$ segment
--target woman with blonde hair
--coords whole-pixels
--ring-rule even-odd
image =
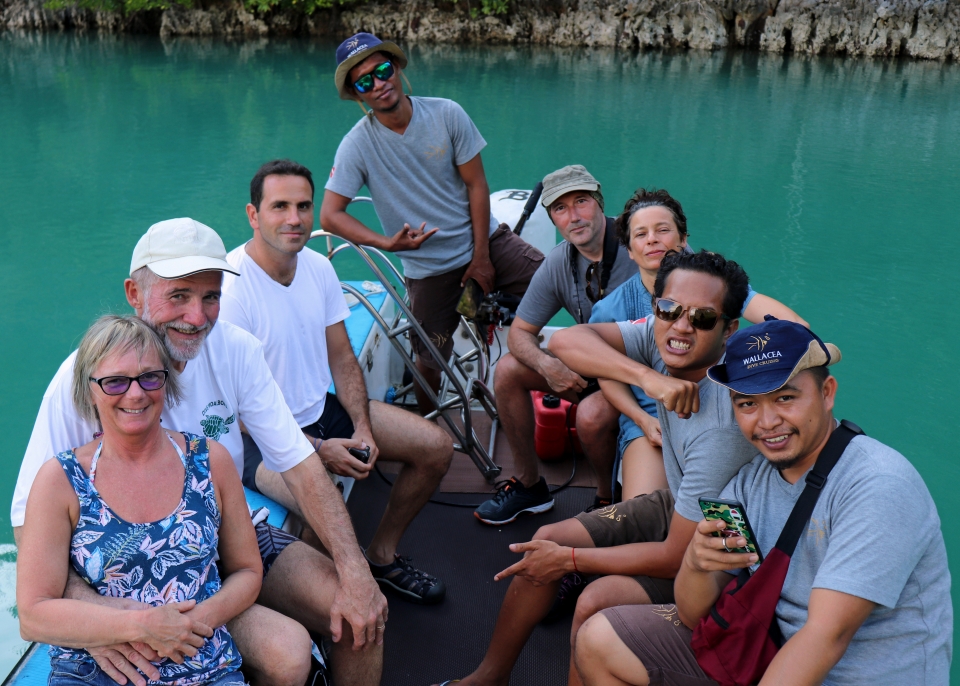
[[[88,444],[64,452],[42,465],[30,494],[18,552],[17,599],[22,637],[51,644],[51,686],[112,686],[117,683],[104,673],[85,649],[121,643],[144,643],[161,658],[140,668],[152,682],[180,686],[242,684],[241,657],[224,624],[253,604],[261,587],[262,567],[239,476],[227,451],[213,440],[163,429],[159,420],[165,402],[178,403],[181,390],[166,347],[140,318],[108,315],[95,322],[83,337],[75,362],[73,400],[81,416],[99,422],[103,432]],[[63,598],[70,570],[103,595],[129,599],[132,610]]]

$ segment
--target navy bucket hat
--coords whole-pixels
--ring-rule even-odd
[[[841,352],[835,345],[824,342],[810,330],[799,324],[766,315],[764,322],[739,330],[727,340],[725,361],[710,368],[706,374],[711,380],[738,393],[749,395],[760,395],[778,390],[803,370],[820,366],[829,366],[841,360]]]
[[[404,69],[407,65],[407,59],[404,53],[395,43],[388,41],[382,41],[373,34],[360,32],[343,41],[336,50],[337,68],[335,74],[335,83],[341,99],[360,101],[353,90],[346,82],[348,74],[352,68],[374,53],[381,52],[391,55],[393,63]]]

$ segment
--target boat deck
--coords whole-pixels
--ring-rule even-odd
[[[424,686],[467,675],[480,663],[489,641],[509,582],[493,582],[493,575],[520,559],[506,548],[510,543],[530,540],[540,526],[574,516],[592,502],[594,488],[569,488],[557,494],[555,510],[543,515],[522,518],[507,527],[490,527],[477,522],[471,509],[428,504],[413,522],[401,542],[400,553],[413,557],[415,565],[444,580],[448,593],[442,605],[428,607],[413,605],[388,594],[390,614],[385,640],[385,653],[382,686]],[[526,686],[550,686],[567,682],[570,618],[537,627],[514,669],[511,684]],[[357,483],[347,504],[361,545],[369,542],[379,522],[390,489],[378,476]],[[443,494],[436,499],[476,504],[484,498],[476,494]]]

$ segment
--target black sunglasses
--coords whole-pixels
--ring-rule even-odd
[[[169,373],[167,370],[155,370],[145,372],[136,377],[120,376],[109,376],[98,378],[89,377],[90,381],[97,383],[105,394],[113,396],[124,394],[129,388],[132,382],[136,381],[144,391],[155,391],[163,388]]]
[[[593,284],[594,275],[600,275],[601,271],[601,262],[593,262],[588,265],[585,274],[585,292],[587,297],[591,303],[595,303],[603,297],[602,289],[599,278],[596,292],[594,291]]]
[[[677,321],[686,311],[690,323],[693,328],[705,331],[713,330],[721,318],[726,320],[731,319],[724,314],[718,312],[712,308],[700,308],[694,307],[686,308],[681,304],[665,298],[657,298],[655,308],[656,318],[669,322]]]
[[[353,87],[360,93],[366,93],[373,89],[374,85],[374,77],[381,81],[386,81],[394,75],[395,71],[394,66],[391,62],[387,61],[379,65],[370,72],[362,76],[354,82]]]

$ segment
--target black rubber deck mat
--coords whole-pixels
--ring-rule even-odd
[[[520,558],[508,550],[508,543],[529,541],[540,526],[576,515],[592,502],[594,489],[568,488],[556,495],[556,507],[549,513],[521,518],[506,527],[487,527],[474,518],[472,509],[428,504],[405,533],[399,552],[414,557],[414,565],[444,580],[448,592],[443,604],[427,607],[414,605],[389,594],[390,614],[385,639],[385,662],[382,686],[426,686],[466,675],[478,665],[485,652],[509,581],[493,582],[493,575]],[[538,626],[519,659],[510,683],[517,686],[553,686],[567,682],[570,619]],[[361,545],[369,543],[384,510],[389,487],[375,474],[354,486],[348,505]],[[442,493],[435,497],[446,501],[474,503],[484,499],[480,495]]]

